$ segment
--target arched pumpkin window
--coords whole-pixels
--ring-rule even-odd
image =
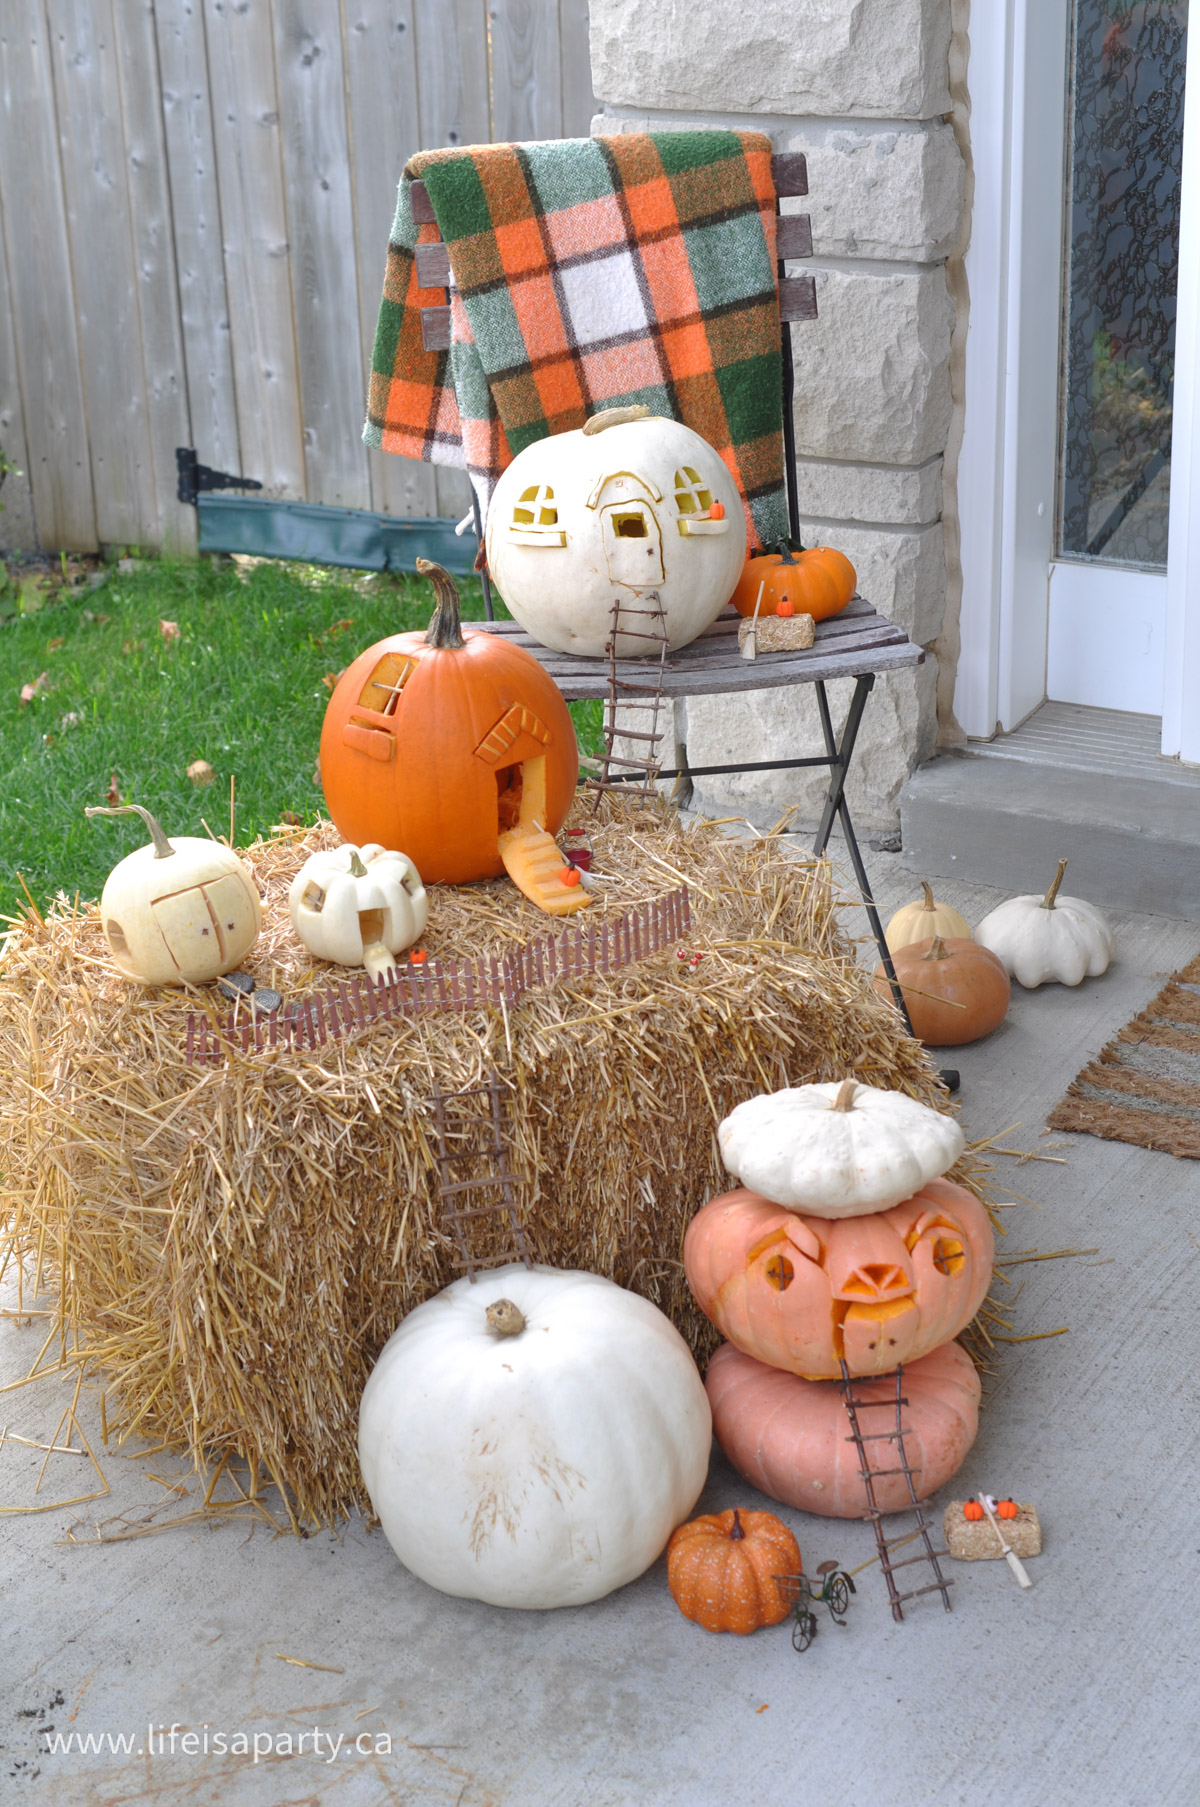
[[[697,471],[691,467],[682,467],[675,472],[674,483],[676,507],[681,515],[706,514],[711,509],[713,499],[710,490],[703,483]]]
[[[565,546],[566,534],[558,527],[558,512],[553,488],[547,484],[535,484],[524,489],[514,506],[508,536],[522,544],[550,546]]]

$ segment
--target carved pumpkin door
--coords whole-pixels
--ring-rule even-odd
[[[639,590],[651,588],[663,582],[662,538],[658,520],[648,498],[634,495],[630,500],[613,501],[601,509],[602,534],[610,579],[616,584]]]

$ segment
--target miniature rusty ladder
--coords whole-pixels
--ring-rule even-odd
[[[851,1429],[849,1440],[856,1445],[869,1511],[865,1516],[873,1523],[881,1567],[885,1578],[894,1621],[903,1622],[902,1602],[933,1592],[940,1592],[945,1610],[950,1611],[949,1589],[954,1579],[943,1575],[937,1558],[950,1554],[947,1550],[933,1548],[928,1523],[917,1497],[911,1468],[905,1450],[902,1410],[909,1402],[902,1394],[902,1366],[895,1371],[896,1392],[893,1399],[869,1400],[856,1397],[855,1380],[843,1359],[840,1387]],[[875,1500],[874,1481],[894,1474],[904,1475],[917,1523],[916,1533],[908,1532],[898,1538],[884,1535],[883,1516]],[[901,1593],[895,1584],[895,1571],[912,1564],[929,1562],[936,1579],[930,1584]],[[893,1430],[863,1433],[859,1425],[858,1412],[876,1409],[894,1409],[896,1421]],[[866,1443],[886,1440],[894,1443],[898,1466],[887,1469],[872,1469],[868,1464]],[[920,1538],[924,1547],[918,1554],[893,1563],[890,1550],[911,1541],[914,1535]]]
[[[494,1072],[485,1084],[446,1094],[436,1087],[431,1096],[435,1123],[438,1198],[443,1218],[454,1233],[460,1252],[459,1263],[470,1281],[475,1282],[478,1271],[521,1261],[532,1268],[533,1258],[519,1214],[516,1196],[517,1182],[508,1164],[503,1086]],[[472,1254],[470,1230],[488,1220],[501,1234],[501,1247],[486,1254]],[[485,1095],[489,1101],[489,1115],[481,1119],[478,1113],[463,1109],[458,1112],[459,1123],[451,1124],[452,1107],[461,1101]],[[465,1194],[484,1188],[498,1189],[500,1196],[494,1202],[465,1207],[458,1202]],[[460,1179],[458,1163],[466,1161],[490,1167],[490,1171]],[[477,1131],[490,1128],[490,1139],[481,1142]],[[452,1140],[463,1145],[452,1148]]]
[[[630,601],[619,596],[614,599],[609,637],[605,647],[609,662],[608,691],[604,705],[603,733],[605,745],[598,775],[584,780],[584,788],[595,790],[597,809],[605,791],[619,790],[626,795],[649,795],[662,763],[658,750],[664,735],[659,716],[666,703],[662,689],[668,643],[665,615],[658,590],[653,590]],[[658,644],[657,683],[631,682],[620,675],[617,648],[619,635]],[[641,758],[618,756],[613,750],[618,741],[645,743]],[[631,712],[647,723],[643,730],[625,726],[625,719]],[[635,617],[648,618],[651,624],[647,629],[632,624]]]

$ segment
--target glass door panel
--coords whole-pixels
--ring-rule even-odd
[[[1060,447],[1059,556],[1166,569],[1172,397],[1188,0],[1146,0],[1132,7],[1114,0],[1075,0],[1070,103],[1069,193]]]

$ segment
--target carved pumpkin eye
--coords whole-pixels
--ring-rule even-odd
[[[777,1253],[765,1264],[764,1273],[768,1283],[780,1292],[785,1291],[794,1279],[795,1273],[793,1264],[783,1255]]]
[[[936,1240],[933,1250],[933,1265],[939,1273],[949,1276],[954,1276],[962,1270],[966,1260],[964,1246],[961,1241],[941,1237]]]

